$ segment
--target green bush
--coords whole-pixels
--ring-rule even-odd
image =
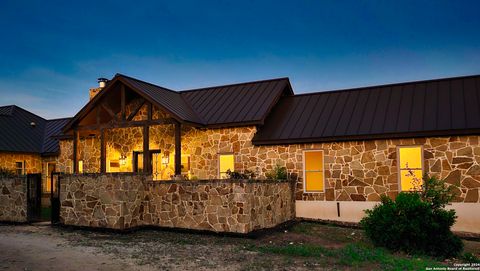
[[[463,244],[460,239],[451,232],[450,228],[455,223],[456,217],[454,210],[448,210],[443,209],[451,197],[449,190],[445,188],[443,182],[433,178],[426,178],[424,190],[420,192],[403,192],[398,195],[394,201],[386,197],[382,197],[381,204],[376,206],[371,210],[366,210],[366,215],[360,223],[367,235],[375,245],[387,248],[394,251],[402,251],[412,254],[422,254],[442,258],[446,258],[458,256],[463,249]],[[431,187],[432,191],[427,191]]]
[[[276,180],[287,180],[288,176],[286,167],[281,167],[280,165],[276,165],[274,169],[266,173],[265,175],[267,179]]]
[[[255,173],[251,171],[247,170],[246,170],[243,172],[227,170],[226,173],[228,175],[229,179],[254,179],[255,177]]]
[[[10,177],[15,176],[15,172],[12,170],[2,167],[0,167],[0,177]]]

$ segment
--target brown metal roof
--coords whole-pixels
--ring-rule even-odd
[[[0,106],[0,151],[11,152],[34,153],[38,153],[44,155],[55,154],[59,151],[58,140],[54,137],[61,133],[61,128],[70,119],[46,120],[39,116],[14,105],[8,106]],[[31,125],[32,121],[36,125]]]
[[[293,94],[288,78],[280,78],[275,79],[212,87],[182,91],[181,93],[184,98],[204,122],[205,125],[212,126],[232,126],[242,124],[263,124],[264,120],[272,108],[277,102],[282,94],[289,95]]]
[[[182,97],[179,92],[174,91],[143,81],[124,75],[118,74],[115,76],[121,77],[125,83],[132,88],[142,92],[155,101],[158,105],[162,107],[170,113],[176,116],[182,120],[193,123],[202,123],[202,121]]]
[[[253,140],[253,144],[278,144],[383,138],[389,138],[480,133],[480,76],[461,77],[394,84],[336,91],[324,92],[282,97],[265,121],[265,125],[260,127]]]
[[[58,137],[63,135],[62,133],[62,129],[70,120],[70,118],[63,118],[59,119],[47,120],[45,125],[45,129],[42,148],[42,154],[44,155],[57,154],[60,150],[59,148]]]
[[[64,132],[70,130],[74,124],[78,123],[90,113],[99,101],[115,90],[115,85],[121,83],[144,97],[155,105],[166,111],[179,121],[203,127],[219,127],[263,124],[265,118],[282,95],[294,95],[288,78],[283,78],[212,87],[178,92],[171,90],[137,79],[121,74],[117,74],[97,96],[84,106],[64,128]]]

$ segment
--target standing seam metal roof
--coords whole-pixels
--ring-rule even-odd
[[[480,76],[460,77],[386,85],[336,91],[314,93],[283,97],[275,107],[265,121],[265,125],[260,128],[253,140],[253,144],[270,144],[293,143],[362,139],[385,138],[408,136],[419,136],[475,133],[480,133]]]
[[[64,124],[70,119],[50,120],[46,120],[15,105],[11,105],[9,106],[0,106],[0,151],[47,154],[58,152],[58,140],[52,137],[59,134]]]

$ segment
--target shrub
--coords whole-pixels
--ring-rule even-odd
[[[251,171],[247,170],[243,171],[245,172],[241,172],[235,171],[227,170],[226,174],[228,175],[229,179],[254,179],[255,177],[255,173]]]
[[[15,176],[15,172],[12,170],[2,167],[0,167],[0,177],[10,177]]]
[[[381,204],[376,206],[371,210],[366,210],[366,215],[360,223],[364,229],[366,234],[372,241],[375,245],[387,248],[394,251],[402,251],[412,254],[422,254],[442,258],[447,258],[459,255],[463,249],[463,245],[460,239],[451,232],[450,228],[455,223],[456,217],[454,210],[448,210],[442,209],[452,197],[451,192],[445,186],[443,182],[433,178],[425,178],[424,190],[419,192],[401,192],[394,201],[387,197],[382,197]]]
[[[265,175],[267,179],[278,180],[287,180],[288,176],[286,167],[281,167],[280,165],[276,165],[273,170],[270,171],[265,174]]]

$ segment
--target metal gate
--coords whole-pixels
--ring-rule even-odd
[[[41,185],[41,174],[28,174],[27,177],[27,219],[29,222],[40,221],[41,219],[41,194],[42,190]]]
[[[52,172],[51,175],[51,221],[52,225],[60,222],[60,173],[58,172]]]

